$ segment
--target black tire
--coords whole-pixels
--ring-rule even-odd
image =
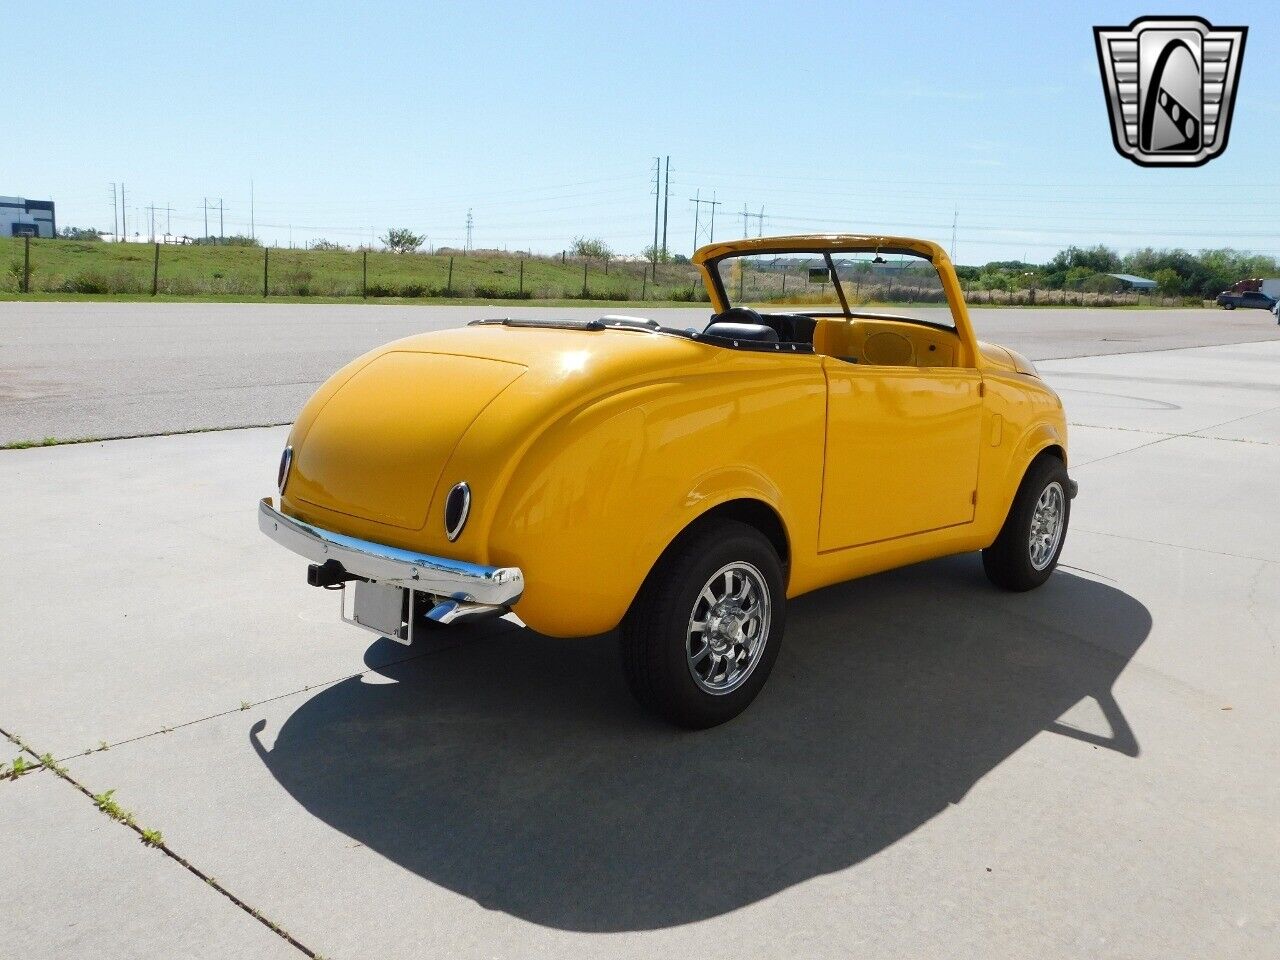
[[[1069,480],[1064,463],[1053,454],[1042,454],[1028,468],[999,535],[993,544],[982,551],[983,567],[990,581],[1000,588],[1012,591],[1026,591],[1042,585],[1055,569],[1066,538],[1070,514]],[[1039,499],[1053,484],[1057,484],[1061,495],[1061,531],[1046,564],[1039,568],[1033,561],[1030,541],[1033,518]]]
[[[771,542],[756,529],[738,521],[713,520],[700,524],[681,536],[655,565],[621,626],[621,646],[625,675],[633,695],[647,709],[682,728],[703,729],[721,724],[738,715],[752,702],[766,682],[779,652],[785,627],[786,600],[782,564]],[[767,593],[767,628],[763,628],[763,640],[738,686],[726,692],[711,693],[693,676],[696,668],[691,666],[686,648],[690,626],[702,594],[712,577],[732,564],[744,564],[759,574]]]
[[[1235,305],[1231,303],[1224,303],[1223,308],[1227,310],[1233,310],[1235,307]]]

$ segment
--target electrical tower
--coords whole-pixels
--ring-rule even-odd
[[[743,238],[745,239],[749,236],[748,221],[753,218],[757,220],[758,226],[758,237],[763,237],[763,231],[764,207],[762,206],[759,213],[749,213],[745,202],[741,215],[743,219]]]
[[[709,230],[706,243],[714,242],[714,231],[715,209],[721,203],[715,199],[715,192],[713,198],[705,201],[700,199],[700,188],[696,194],[695,198],[690,198],[690,202],[695,203],[694,244],[695,250],[702,245],[701,235],[702,231],[702,223],[700,215],[702,205],[710,206]]]
[[[467,212],[466,223],[466,234],[464,250],[470,252],[473,248],[473,244],[472,240],[473,234],[473,217],[472,210],[470,207]]]
[[[118,224],[117,195],[117,187],[115,182],[111,182],[113,212],[113,239],[119,241]]]

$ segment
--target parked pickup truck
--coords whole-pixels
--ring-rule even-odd
[[[1277,303],[1276,299],[1260,291],[1252,291],[1236,292],[1228,290],[1219,294],[1216,299],[1217,304],[1227,310],[1232,310],[1238,307],[1243,308],[1259,308],[1273,311]]]

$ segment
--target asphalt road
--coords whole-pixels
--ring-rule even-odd
[[[530,958],[950,958],[1275,959],[1280,934],[1280,512],[1274,508],[1280,449],[1280,342],[1050,360],[1040,366],[1067,405],[1072,473],[1080,484],[1060,569],[1040,590],[1009,595],[986,583],[976,554],[942,559],[819,591],[790,603],[786,641],[765,691],[743,716],[716,730],[683,734],[653,721],[629,699],[612,636],[570,641],[543,638],[506,621],[455,628],[406,648],[339,622],[336,596],[305,586],[303,561],[262,537],[255,524],[256,498],[270,492],[284,427],[0,451],[1,610],[0,729],[61,760],[70,783],[45,770],[0,782],[0,888],[8,952],[27,958]],[[77,786],[111,796],[142,827],[162,831],[165,851],[144,846],[131,828],[107,818]],[[349,352],[353,332],[336,325],[328,351]],[[1157,324],[1169,315],[1118,314],[1109,323]],[[375,310],[370,341],[399,333]],[[221,373],[246,351],[229,344]]]
[[[480,317],[512,315],[598,316],[608,309],[263,304],[180,304],[0,302],[0,443],[46,438],[114,437],[289,422],[314,389],[346,361],[381,343],[421,331],[456,326]],[[980,337],[1015,348],[1035,360],[1276,339],[1280,329],[1265,311],[1178,310],[1002,309],[976,308],[971,312]],[[647,311],[665,324],[702,326],[707,319],[706,308]],[[925,317],[941,311],[922,309],[917,312]]]

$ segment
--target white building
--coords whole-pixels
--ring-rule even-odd
[[[52,238],[56,236],[56,226],[53,201],[39,201],[13,197],[0,196],[0,236],[20,237],[24,236]]]

